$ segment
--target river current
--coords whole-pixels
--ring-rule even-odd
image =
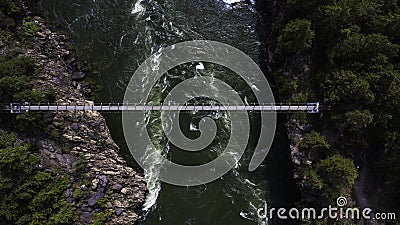
[[[234,46],[248,55],[257,63],[261,62],[261,44],[259,33],[264,31],[259,24],[260,19],[256,9],[256,3],[251,1],[245,3],[234,0],[70,0],[42,0],[42,6],[48,17],[54,20],[70,37],[75,48],[98,70],[98,74],[90,77],[102,87],[99,94],[101,102],[122,102],[126,87],[133,73],[146,58],[168,46],[184,41],[195,40],[210,40],[222,42]],[[270,153],[262,166],[253,172],[246,171],[258,139],[259,127],[259,115],[250,113],[251,131],[250,139],[246,151],[237,166],[220,179],[209,184],[193,187],[179,187],[162,183],[158,179],[157,167],[159,162],[156,154],[150,155],[144,172],[148,183],[149,192],[144,207],[146,214],[140,224],[153,225],[157,224],[170,225],[192,224],[197,225],[240,225],[261,224],[265,222],[257,218],[257,209],[263,207],[265,201],[275,206],[291,206],[296,197],[291,177],[290,152],[283,124],[278,123],[277,133]],[[181,114],[180,125],[183,133],[190,138],[198,138],[198,123],[203,116],[211,117],[216,123],[218,128],[217,136],[212,144],[195,157],[190,157],[187,152],[180,151],[170,144],[163,134],[159,120],[159,114],[150,115],[147,128],[158,145],[153,151],[166,152],[174,161],[192,164],[199,164],[213,159],[223,150],[229,137],[229,119],[225,113],[211,112],[207,113]],[[150,102],[159,103],[176,84],[195,76],[209,76],[218,78],[226,82],[237,90],[244,101],[254,102],[254,96],[247,84],[231,71],[220,66],[209,64],[188,63],[174,68],[162,77],[152,92]],[[124,158],[133,166],[137,167],[125,143],[121,122],[121,113],[104,113],[114,139],[121,148]],[[271,224],[293,224],[292,221],[276,221]],[[207,99],[200,100],[207,103]]]

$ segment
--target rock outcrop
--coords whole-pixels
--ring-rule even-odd
[[[52,113],[53,121],[49,128],[53,137],[60,137],[57,141],[52,138],[38,141],[41,157],[41,166],[45,168],[56,167],[58,171],[71,174],[71,179],[65,196],[66,200],[72,204],[77,212],[77,224],[90,224],[94,218],[104,214],[108,224],[133,224],[139,219],[142,212],[142,206],[145,200],[146,186],[143,176],[127,165],[126,161],[118,154],[119,148],[112,139],[104,118],[97,112],[69,112]],[[39,26],[41,31],[36,35],[34,45],[24,53],[35,60],[38,72],[33,83],[34,88],[43,90],[54,89],[57,103],[63,104],[67,103],[74,104],[93,104],[85,99],[85,95],[90,91],[90,86],[80,82],[85,76],[84,71],[76,71],[72,63],[76,60],[70,56],[70,51],[66,44],[67,40],[65,36],[51,31],[46,26],[41,18],[36,17],[32,20]]]

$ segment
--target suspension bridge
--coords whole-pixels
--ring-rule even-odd
[[[290,112],[301,111],[309,113],[319,113],[320,109],[320,105],[319,102],[302,104],[264,104],[242,105],[211,105],[201,104],[203,105],[177,104],[164,104],[160,105],[144,104],[115,103],[85,104],[31,104],[27,102],[23,103],[12,103],[9,105],[0,106],[0,111],[8,111],[13,114],[25,113],[33,111],[51,111],[55,112],[62,111],[252,111],[275,112]]]

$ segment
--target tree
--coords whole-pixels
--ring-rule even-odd
[[[39,154],[33,151],[30,145],[22,144],[15,144],[16,139],[14,134],[10,134],[0,131],[0,220],[2,224],[49,224],[73,224],[75,216],[72,205],[64,200],[65,196],[65,192],[70,179],[69,175],[53,175],[49,173],[41,171],[35,166],[39,161]]]
[[[312,150],[326,150],[330,148],[330,146],[326,141],[324,137],[319,133],[312,131],[304,136],[304,137],[299,144],[299,147],[302,149],[307,150],[305,149]]]
[[[334,47],[331,53],[331,57],[337,66],[346,66],[347,68],[350,66],[357,69],[364,70],[366,69],[365,66],[370,66],[375,61],[379,58],[385,57],[389,59],[394,58],[398,53],[400,46],[389,41],[388,37],[381,34],[364,34],[356,32],[350,32],[345,38]]]
[[[16,136],[12,133],[8,133],[0,130],[0,149],[9,147],[13,147],[14,144],[16,140]]]
[[[311,21],[303,19],[297,19],[292,21],[285,25],[278,39],[278,42],[283,51],[288,54],[299,54],[303,53],[311,48],[313,39],[314,39],[315,35],[314,31],[311,28]]]
[[[321,91],[324,97],[324,102],[328,104],[336,105],[343,104],[347,105],[360,104],[368,105],[372,103],[375,99],[374,95],[370,88],[369,82],[364,79],[359,77],[351,71],[347,70],[343,70],[341,71],[336,71],[329,73],[325,76],[324,75],[324,80],[321,86]]]
[[[38,25],[34,22],[24,22],[22,25],[23,34],[27,37],[32,37],[36,35],[36,33],[40,31],[40,29]]]
[[[298,17],[305,17],[309,18],[318,10],[320,6],[333,4],[337,1],[333,0],[287,0],[288,6],[289,4],[289,9],[291,12],[291,14],[295,15]]]
[[[392,211],[396,210],[396,211],[400,212],[398,203],[400,200],[400,189],[398,188],[400,185],[400,179],[399,175],[400,171],[400,163],[399,165],[400,157],[400,132],[388,132],[386,135],[385,147],[385,151],[382,159],[379,164],[380,168],[381,175],[386,179],[386,181],[390,182],[390,185],[387,185],[384,198],[386,203],[386,207],[388,211]]]
[[[312,131],[304,136],[302,140],[301,140],[299,144],[299,148],[303,151],[308,154],[308,158],[313,161],[316,160],[326,157],[329,153],[330,146],[326,141],[324,137],[319,133]]]
[[[23,102],[38,103],[42,103],[47,102],[46,97],[40,90],[30,89],[28,89],[21,92],[14,94],[13,99],[13,101],[18,102]]]
[[[19,11],[20,11],[20,9],[18,5],[17,1],[13,0],[0,0],[0,11],[8,15],[10,15]]]
[[[324,160],[320,161],[316,166],[316,171],[318,175],[323,181],[324,185],[323,190],[323,195],[326,199],[326,201],[331,202],[335,200],[340,196],[349,196],[351,192],[352,186],[355,180],[358,175],[357,171],[352,160],[345,158],[338,154],[329,157]]]
[[[398,132],[392,132],[387,134],[386,142],[385,145],[385,149],[386,151],[382,165],[385,172],[384,175],[387,179],[392,181],[394,183],[399,185],[400,183],[400,179],[399,175],[400,171],[400,166],[399,162],[400,158],[400,133]]]
[[[11,77],[12,76],[30,76],[34,74],[36,65],[35,67],[34,61],[30,58],[23,56],[19,56],[4,62],[0,62],[0,78],[6,77],[7,76]]]
[[[379,33],[387,35],[390,38],[396,41],[395,43],[398,43],[400,36],[399,32],[398,32],[400,28],[400,14],[393,12],[388,12],[387,14],[381,15],[376,16],[375,18],[366,22],[368,29],[375,33]],[[392,7],[395,8],[397,7]]]
[[[12,102],[12,98],[14,94],[21,92],[24,90],[28,89],[29,85],[28,84],[27,77],[25,76],[16,77],[14,76],[8,76],[0,79],[0,102],[5,103],[7,103]]]
[[[361,130],[367,128],[373,121],[373,114],[368,110],[353,110],[355,111],[350,111],[345,113],[343,117],[339,119],[338,123],[339,127],[340,127],[352,133],[359,134],[361,133]]]
[[[318,191],[322,189],[324,185],[323,181],[316,172],[313,168],[307,166],[302,169],[302,172],[304,187],[308,189],[309,192],[312,192],[316,194],[318,193]]]

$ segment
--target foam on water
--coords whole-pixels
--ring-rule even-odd
[[[141,3],[144,0],[137,0],[131,12],[132,16],[134,14],[144,14],[142,13],[146,10],[145,9]]]
[[[228,4],[231,4],[239,2],[241,2],[241,0],[224,0],[222,1]]]
[[[150,154],[147,154],[146,160],[149,164],[149,166],[144,170],[145,174],[145,178],[147,182],[147,188],[149,192],[146,196],[146,200],[143,206],[143,211],[147,211],[153,207],[156,203],[159,193],[161,189],[161,185],[159,181],[159,169],[158,164],[162,163],[161,162],[161,156],[160,152],[155,149],[149,149]]]

